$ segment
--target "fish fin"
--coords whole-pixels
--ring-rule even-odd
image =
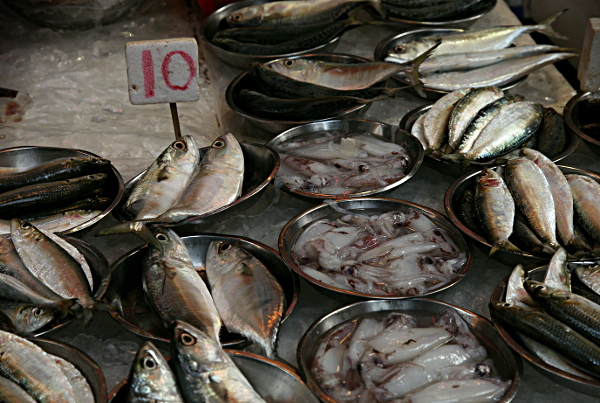
[[[565,9],[551,16],[544,20],[539,24],[537,25],[539,28],[535,30],[537,31],[551,37],[561,39],[568,39],[568,37],[557,32],[551,27],[552,23],[565,12],[568,10]]]
[[[499,241],[493,245],[489,253],[489,256],[491,256],[500,250],[504,250],[515,253],[522,253],[522,252],[519,248],[509,241]]]
[[[136,235],[143,240],[160,250],[162,250],[162,245],[158,242],[153,233],[146,225],[147,221],[140,220],[142,221],[128,221],[121,223],[115,225],[100,231],[96,236],[102,236],[107,235],[118,234],[131,233]]]
[[[455,162],[462,161],[465,159],[464,154],[460,153],[454,153],[452,154],[446,154],[440,155],[440,159],[445,160],[447,160]]]
[[[77,319],[82,320],[85,327],[87,327],[90,323],[93,317],[93,313],[94,309],[90,307],[84,307],[79,303],[75,303],[71,308],[72,312]]]
[[[548,243],[544,243],[541,248],[543,253],[550,254],[552,255],[556,252],[557,248],[553,245]]]

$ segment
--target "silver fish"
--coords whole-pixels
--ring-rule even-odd
[[[536,306],[524,287],[524,282],[526,278],[525,272],[522,265],[518,264],[514,268],[509,277],[506,288],[505,302],[516,306],[531,307]]]
[[[431,108],[427,111],[426,116],[423,121],[424,135],[427,141],[427,147],[426,151],[430,151],[439,149],[443,143],[445,138],[449,119],[456,103],[464,96],[468,93],[470,89],[462,89],[460,90],[451,92],[443,96],[435,102]]]
[[[579,221],[588,233],[598,242],[600,242],[600,206],[597,201],[600,200],[600,184],[589,177],[582,175],[568,174],[566,177],[571,189],[573,197],[575,210]]]
[[[0,311],[6,314],[14,325],[17,334],[22,335],[27,335],[40,329],[47,324],[53,321],[56,316],[53,309],[31,305],[24,303],[0,299]]]
[[[4,377],[5,376],[0,376],[0,401],[8,403],[36,403],[36,400],[32,397],[23,389],[16,383],[9,379]]]
[[[565,249],[560,247],[553,255],[548,265],[543,281],[544,284],[556,289],[571,292],[571,275],[568,266],[568,255]]]
[[[53,360],[60,368],[63,373],[69,381],[72,387],[75,398],[75,403],[91,403],[95,401],[94,394],[86,378],[76,366],[64,358],[57,356],[52,356]]]
[[[60,213],[37,219],[28,220],[39,229],[50,231],[55,233],[65,231],[74,227],[77,227],[84,223],[89,221],[101,214],[102,210],[71,210],[66,212]],[[10,220],[0,220],[0,233],[10,233]]]

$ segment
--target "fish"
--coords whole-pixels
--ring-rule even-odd
[[[595,241],[600,242],[600,207],[597,202],[600,196],[600,184],[588,176],[575,174],[565,175],[572,192],[575,212],[577,218],[583,227]]]
[[[79,226],[99,216],[103,212],[100,210],[72,210],[48,216],[42,218],[27,220],[38,228],[56,233],[59,232],[63,232]],[[4,220],[0,219],[0,234],[6,234],[10,233],[10,220]]]
[[[93,211],[97,211],[104,212],[109,205],[113,202],[113,198],[100,196],[97,196],[78,199],[70,203],[62,205],[58,205],[47,208],[38,205],[34,211],[22,210],[18,211],[18,217],[10,217],[13,218],[20,218],[29,221],[41,220],[43,218],[48,218],[52,216],[56,217],[60,214],[64,214],[66,216],[80,212],[87,211],[89,215]]]
[[[52,299],[41,296],[29,288],[20,281],[10,275],[0,274],[0,289],[2,297],[7,300],[23,304],[51,309],[61,313],[61,318],[66,317],[70,312],[70,310],[74,303],[75,300],[63,298],[59,296]]]
[[[402,18],[417,21],[436,21],[445,20],[465,14],[475,13],[478,10],[483,10],[487,4],[488,6],[491,0],[476,0],[448,1],[421,7],[404,7],[397,2],[385,0],[382,0],[382,6],[387,15],[391,17]]]
[[[248,338],[262,347],[269,358],[274,358],[277,333],[282,318],[285,305],[285,298],[282,288],[273,275],[260,260],[239,246],[227,241],[213,241],[208,248],[205,265],[207,278],[216,307],[228,331],[238,333]]]
[[[0,311],[1,311],[8,316],[15,327],[15,333],[21,335],[28,335],[38,330],[55,320],[56,315],[53,309],[27,304],[19,302],[15,302],[3,299],[0,299]]]
[[[423,122],[424,136],[427,140],[427,147],[426,152],[429,151],[438,150],[442,145],[445,140],[446,133],[450,116],[454,107],[471,89],[462,89],[457,91],[453,91],[443,96],[437,100],[427,112]]]
[[[16,383],[9,379],[4,377],[5,376],[0,376],[0,401],[4,402],[19,403],[36,403],[36,400],[32,397],[23,389]]]
[[[218,342],[201,331],[182,321],[176,320],[172,329],[171,348],[174,361],[175,371],[185,402],[243,403],[264,403],[263,398],[259,395]]]
[[[569,136],[562,116],[553,108],[545,108],[542,123],[536,134],[538,141],[536,148],[540,152],[550,158],[552,158],[564,151],[567,146]]]
[[[71,362],[59,356],[53,355],[52,357],[54,361],[59,367],[70,383],[72,387],[76,403],[83,403],[94,402],[95,400],[94,394],[87,379],[79,369]]]
[[[126,201],[121,209],[128,217],[134,220],[142,220],[155,218],[164,213],[178,201],[191,181],[194,173],[199,165],[200,161],[200,154],[192,136],[186,135],[169,144],[162,152],[142,174],[132,187]]]
[[[506,285],[505,298],[505,302],[515,306],[532,307],[536,306],[535,302],[531,298],[524,286],[524,283],[527,277],[522,265],[518,264],[513,268]]]
[[[509,239],[523,251],[527,251],[533,254],[547,255],[551,255],[555,253],[554,249],[550,248],[540,240],[538,236],[532,231],[523,215],[517,211],[515,215],[515,219],[513,225],[513,233]]]
[[[600,295],[600,266],[596,265],[589,266],[587,265],[580,265],[573,270],[575,274],[577,279],[588,288],[594,292]]]
[[[276,44],[298,38],[300,36],[324,29],[331,25],[331,21],[326,22],[286,26],[240,27],[221,29],[216,32],[212,39],[229,39],[245,43],[268,44]]]
[[[553,255],[548,265],[542,282],[546,285],[562,291],[571,291],[571,275],[568,266],[568,254],[564,248],[559,247]]]

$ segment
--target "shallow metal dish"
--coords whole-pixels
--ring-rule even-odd
[[[318,403],[319,401],[298,375],[295,369],[278,361],[272,360],[260,355],[242,351],[232,350],[226,350],[231,358],[257,392],[262,397],[267,401],[273,403],[286,403],[290,402],[301,403]],[[109,394],[109,402],[114,403],[126,402],[127,384],[128,380],[127,378],[114,387]]]
[[[374,61],[383,61],[389,52],[397,46],[407,42],[420,39],[430,35],[447,34],[455,33],[465,31],[461,29],[439,28],[422,28],[389,36],[377,44],[374,53]],[[426,99],[434,101],[440,98],[450,92],[429,88],[424,84],[423,89],[426,95]],[[504,90],[512,89],[524,81],[528,77],[525,76],[499,87]],[[407,86],[411,83],[403,77],[395,74],[392,78]],[[413,88],[408,88],[406,91],[418,96],[418,94]]]
[[[312,208],[292,218],[283,228],[278,239],[278,245],[280,253],[283,259],[296,273],[331,297],[338,300],[342,299],[349,302],[364,299],[374,299],[391,300],[413,298],[417,296],[385,295],[377,295],[357,292],[336,287],[323,283],[306,274],[303,270],[296,265],[291,252],[298,238],[307,226],[317,220],[325,218],[334,220],[344,215],[325,203]],[[451,281],[418,296],[426,296],[449,288],[461,280],[471,268],[473,257],[469,246],[459,230],[443,215],[429,208],[404,200],[385,198],[364,197],[366,198],[359,198],[335,200],[336,206],[344,210],[367,215],[380,214],[392,211],[408,212],[410,208],[425,215],[439,227],[445,229],[460,250],[466,252],[466,262]]]
[[[317,349],[324,335],[333,328],[354,318],[367,316],[380,318],[391,312],[400,312],[412,315],[418,320],[431,324],[430,318],[434,317],[448,308],[454,308],[469,325],[470,329],[487,351],[493,362],[499,376],[504,380],[511,380],[512,384],[499,402],[505,403],[511,401],[515,396],[520,386],[523,368],[521,359],[512,351],[508,347],[489,320],[465,309],[447,303],[426,298],[415,298],[403,300],[373,300],[357,302],[334,311],[313,323],[300,340],[297,351],[297,358],[301,375],[306,383],[323,402],[334,403],[320,387],[310,371],[311,365]]]
[[[111,267],[112,281],[105,294],[105,301],[116,309],[112,314],[113,318],[124,327],[140,336],[153,342],[159,347],[167,349],[170,336],[168,331],[146,301],[142,285],[143,259],[148,246],[142,246],[118,258]],[[243,248],[260,260],[275,277],[283,289],[286,305],[282,321],[290,314],[296,305],[299,291],[299,280],[273,249],[261,243],[243,237],[211,234],[181,236],[188,249],[196,270],[203,271],[208,247],[212,241],[224,240]],[[222,346],[230,348],[241,348],[249,344],[245,338],[239,335],[229,333],[223,328],[220,335]]]
[[[522,343],[521,339],[516,331],[507,327],[501,322],[492,316],[492,321],[503,340],[517,353],[524,359],[530,363],[536,370],[559,384],[585,394],[600,397],[600,381],[591,377],[583,377],[574,375],[550,365],[545,362],[529,351]],[[505,302],[506,290],[510,274],[496,286],[491,296],[490,302]],[[541,281],[548,266],[546,265],[527,270],[526,275],[534,280]]]
[[[230,204],[208,213],[190,218],[174,225],[178,227],[184,226],[193,231],[202,232],[212,225],[221,223],[226,217],[246,210],[256,202],[271,180],[273,180],[280,164],[280,160],[278,154],[270,148],[260,144],[240,143],[244,157],[244,178],[242,186],[242,194],[237,200]],[[134,186],[141,178],[143,172],[134,177],[126,183],[121,202],[114,209],[113,214],[120,222],[129,221],[122,209]],[[209,147],[199,149],[201,159],[207,151]]]
[[[323,132],[364,133],[369,133],[381,140],[390,141],[405,148],[410,157],[409,165],[406,169],[406,176],[399,180],[389,185],[360,192],[340,195],[333,195],[316,193],[300,190],[294,190],[286,186],[284,188],[290,192],[304,197],[320,199],[333,198],[351,198],[368,196],[392,190],[410,179],[417,172],[423,160],[424,152],[419,140],[405,131],[383,123],[364,120],[330,120],[328,121],[310,123],[290,129],[273,138],[266,145],[274,150],[281,143],[297,138],[314,138],[321,137]]]
[[[340,40],[341,35],[322,45],[301,51],[290,53],[274,55],[251,55],[243,54],[226,50],[212,43],[212,39],[217,32],[226,26],[224,20],[232,12],[248,6],[267,3],[267,0],[243,0],[226,5],[211,14],[203,21],[201,28],[201,35],[207,45],[214,53],[216,57],[226,64],[242,69],[246,69],[254,62],[264,63],[274,59],[295,56],[309,53],[330,52],[334,50]]]
[[[587,119],[591,122],[593,119],[583,116],[583,109],[582,105],[587,102],[593,100],[600,105],[600,93],[583,92],[579,92],[569,100],[565,106],[563,114],[567,126],[570,132],[576,135],[583,140],[585,144],[589,146],[591,150],[600,155],[600,138],[595,137],[581,130],[582,120]],[[600,118],[595,114],[595,119],[600,125]]]
[[[35,166],[58,158],[71,157],[100,157],[90,152],[76,149],[59,148],[55,147],[29,146],[24,146],[0,150],[0,167],[14,167],[22,169],[27,169]],[[80,225],[72,227],[65,231],[59,233],[62,234],[71,234],[89,227],[98,222],[113,210],[113,209],[119,202],[123,194],[124,185],[121,175],[111,163],[110,165],[100,172],[106,173],[108,176],[103,188],[103,196],[111,198],[112,202],[102,213],[90,220]]]
[[[353,119],[358,118],[367,111],[371,104],[370,103],[349,108],[343,112],[333,116],[326,118],[311,120],[301,120],[293,121],[269,119],[256,116],[244,110],[242,105],[239,100],[239,92],[243,89],[253,87],[253,79],[249,76],[248,72],[244,72],[232,80],[226,89],[225,98],[227,103],[232,110],[246,119],[255,126],[270,133],[279,133],[290,129],[297,126],[316,121],[324,121],[334,119]],[[368,60],[358,56],[343,54],[309,54],[300,56],[288,57],[294,59],[301,58],[321,60],[329,62],[344,63],[368,62]],[[263,63],[268,66],[270,63]],[[271,63],[276,61],[275,59]]]
[[[482,171],[480,170],[468,173],[458,178],[449,186],[444,197],[444,204],[446,212],[452,223],[458,227],[465,234],[475,241],[476,246],[487,254],[491,249],[492,245],[480,234],[476,233],[467,227],[461,220],[458,213],[462,195],[468,189],[474,189],[477,175]],[[503,250],[499,250],[491,257],[501,262],[512,267],[518,264],[525,266],[549,261],[552,255],[537,255],[525,252],[520,253]],[[558,166],[564,174],[579,174],[588,176],[600,183],[600,175],[580,169],[559,165]]]
[[[454,163],[440,159],[439,157],[430,154],[426,155],[425,162],[438,171],[447,174],[458,177],[474,169],[481,169],[484,165],[495,165],[493,161],[488,164],[482,163],[471,164],[467,163]],[[422,115],[431,109],[432,105],[426,105],[412,110],[402,117],[399,123],[399,128],[411,133],[412,128],[417,119]],[[578,138],[569,131],[568,143],[564,150],[550,159],[556,163],[561,160],[572,154],[578,146],[579,142]]]
[[[51,340],[33,338],[28,340],[36,344],[41,348],[48,353],[62,358],[73,364],[82,374],[86,379],[92,390],[95,399],[94,403],[103,403],[107,402],[107,388],[103,372],[96,362],[84,352],[72,346]]]

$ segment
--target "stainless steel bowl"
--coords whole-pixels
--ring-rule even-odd
[[[600,125],[600,118],[598,114],[585,108],[586,104],[593,101],[600,105],[600,93],[583,92],[579,92],[569,100],[565,106],[563,113],[567,127],[568,127],[570,132],[576,135],[583,140],[586,145],[597,154],[600,154],[600,138],[592,135],[581,130],[582,124],[585,124],[595,122]]]
[[[423,160],[424,152],[419,140],[405,131],[383,123],[364,120],[331,120],[327,121],[310,123],[290,129],[278,135],[265,145],[274,149],[281,143],[294,139],[305,139],[321,137],[323,132],[362,133],[369,133],[381,140],[392,142],[401,146],[407,150],[410,158],[409,165],[406,169],[406,176],[399,180],[386,186],[349,194],[339,195],[324,194],[292,189],[287,187],[283,187],[290,192],[304,197],[320,199],[335,198],[351,198],[368,196],[389,191],[408,181],[418,170]]]
[[[431,319],[448,308],[454,308],[469,325],[470,329],[487,351],[489,356],[492,360],[499,376],[504,380],[511,380],[512,384],[499,402],[506,403],[512,400],[520,387],[523,369],[521,360],[504,342],[490,321],[483,317],[462,308],[443,302],[425,298],[416,298],[405,300],[373,300],[357,302],[334,311],[313,323],[303,336],[298,346],[297,357],[301,374],[306,383],[323,402],[335,403],[320,386],[312,374],[310,369],[319,344],[326,333],[333,328],[343,323],[358,317],[375,317],[380,318],[391,312],[399,312],[414,315],[416,319],[431,323]]]
[[[349,302],[364,299],[375,299],[390,300],[412,298],[416,296],[390,295],[377,295],[358,292],[328,285],[310,276],[297,266],[292,255],[293,248],[298,238],[308,225],[317,220],[325,218],[333,220],[345,215],[326,203],[312,208],[291,219],[283,228],[278,239],[278,247],[283,260],[299,275],[313,285],[333,298],[338,300],[342,299]],[[385,198],[364,197],[360,198],[334,200],[337,208],[354,213],[366,215],[382,214],[386,212],[397,211],[407,212],[411,209],[425,215],[439,227],[445,230],[460,250],[465,252],[467,256],[466,262],[458,271],[454,279],[447,283],[434,288],[419,296],[426,296],[447,289],[461,280],[470,269],[473,259],[470,247],[458,229],[443,215],[429,208],[404,200]]]
[[[227,217],[247,210],[258,200],[260,195],[266,190],[266,186],[273,180],[280,164],[280,159],[278,154],[270,148],[260,144],[240,143],[244,157],[245,172],[242,187],[242,195],[235,201],[214,211],[201,215],[192,217],[179,223],[175,224],[178,228],[184,227],[186,231],[203,232],[213,225],[221,223]],[[114,209],[113,214],[119,221],[124,222],[130,219],[123,211],[123,205],[127,200],[134,186],[141,178],[143,171],[126,183],[121,202]],[[199,150],[201,158],[207,152],[208,146]]]
[[[517,332],[507,327],[503,323],[492,317],[492,321],[498,332],[504,341],[518,354],[532,365],[534,369],[546,376],[553,381],[559,384],[585,394],[593,396],[600,397],[600,381],[591,377],[576,376],[548,364],[525,347]],[[509,276],[499,283],[492,293],[490,302],[505,302],[506,292]],[[526,271],[526,275],[534,280],[541,281],[546,271],[548,266],[539,266]]]
[[[94,403],[103,403],[107,402],[107,388],[103,372],[96,362],[84,352],[72,346],[62,343],[45,339],[31,338],[30,341],[36,344],[41,348],[48,353],[62,358],[68,361],[78,369],[86,379],[92,390],[94,398]]]
[[[482,163],[471,164],[466,161],[459,163],[454,163],[449,161],[443,160],[436,156],[430,154],[425,157],[425,162],[437,171],[457,177],[462,175],[474,169],[480,169],[485,165],[497,165],[492,161],[486,164]],[[431,109],[432,105],[425,105],[412,110],[402,117],[399,123],[399,128],[411,133],[412,128],[417,119],[422,115]],[[564,150],[550,159],[556,163],[560,161],[573,153],[577,147],[579,143],[578,137],[569,132],[568,143]]]
[[[251,55],[243,54],[226,50],[212,43],[212,39],[219,30],[226,28],[225,19],[232,12],[248,6],[267,3],[269,0],[243,0],[226,5],[211,14],[203,21],[201,28],[201,35],[207,45],[212,51],[218,59],[227,64],[245,70],[254,62],[264,63],[274,59],[289,57],[311,53],[325,53],[334,51],[339,41],[341,36],[336,37],[327,43],[312,48],[297,52],[275,55]]]
[[[467,190],[475,188],[477,176],[481,170],[468,173],[458,178],[450,185],[445,194],[444,199],[444,204],[446,212],[452,223],[475,242],[476,246],[486,253],[490,252],[492,245],[485,238],[482,234],[476,233],[467,226],[460,217],[459,210],[463,193]],[[492,257],[500,262],[512,267],[518,264],[525,266],[530,265],[538,265],[550,260],[551,256],[547,255],[538,255],[526,252],[519,253],[502,250],[498,250]],[[558,166],[564,174],[579,174],[588,176],[600,183],[600,175],[580,169],[559,165]]]
[[[142,285],[143,259],[148,246],[142,246],[124,255],[115,261],[111,267],[112,280],[105,294],[105,301],[117,309],[112,314],[113,318],[124,327],[142,337],[151,341],[159,347],[167,349],[170,336],[168,331],[146,301]],[[207,250],[212,241],[221,240],[231,242],[243,248],[260,260],[275,277],[283,289],[286,305],[283,320],[290,314],[296,305],[299,291],[299,280],[281,258],[276,251],[261,243],[243,237],[211,234],[181,236],[188,249],[195,267],[201,271],[204,267]],[[229,348],[241,348],[249,344],[245,338],[237,334],[228,333],[223,327],[220,337],[222,345]]]
[[[0,166],[5,167],[13,167],[23,169],[27,169],[46,162],[59,158],[70,157],[100,157],[90,152],[76,149],[35,146],[24,146],[0,150]],[[103,196],[111,198],[112,202],[101,214],[82,224],[70,228],[59,234],[71,234],[89,227],[98,222],[113,210],[113,209],[119,202],[123,194],[124,187],[123,180],[120,174],[111,163],[108,168],[100,171],[109,175],[103,187]]]
[[[371,105],[371,103],[361,105],[349,108],[342,112],[327,118],[310,120],[294,120],[294,121],[270,119],[260,117],[246,111],[239,99],[239,92],[243,89],[252,87],[253,78],[246,72],[239,75],[231,81],[226,90],[225,97],[227,103],[232,110],[249,121],[253,125],[261,129],[271,133],[280,133],[297,126],[312,122],[336,119],[353,119],[358,118],[366,112]],[[342,63],[349,63],[368,62],[368,60],[358,56],[343,54],[309,54],[289,57],[288,58],[294,59],[300,58],[321,60],[329,62]],[[268,66],[271,63],[278,61],[279,59],[268,62],[264,64]],[[384,85],[383,82],[376,85]]]
[[[396,47],[404,43],[420,39],[431,35],[450,34],[465,31],[461,29],[439,28],[422,28],[389,36],[377,44],[374,53],[374,61],[384,61],[388,53]],[[429,88],[424,84],[423,89],[426,95],[426,99],[434,101],[440,98],[450,92]],[[499,87],[505,91],[514,88],[525,80],[528,76],[525,76]],[[400,75],[395,75],[391,77],[405,85],[410,85],[410,82]],[[418,96],[418,94],[413,88],[408,88],[406,91]]]

